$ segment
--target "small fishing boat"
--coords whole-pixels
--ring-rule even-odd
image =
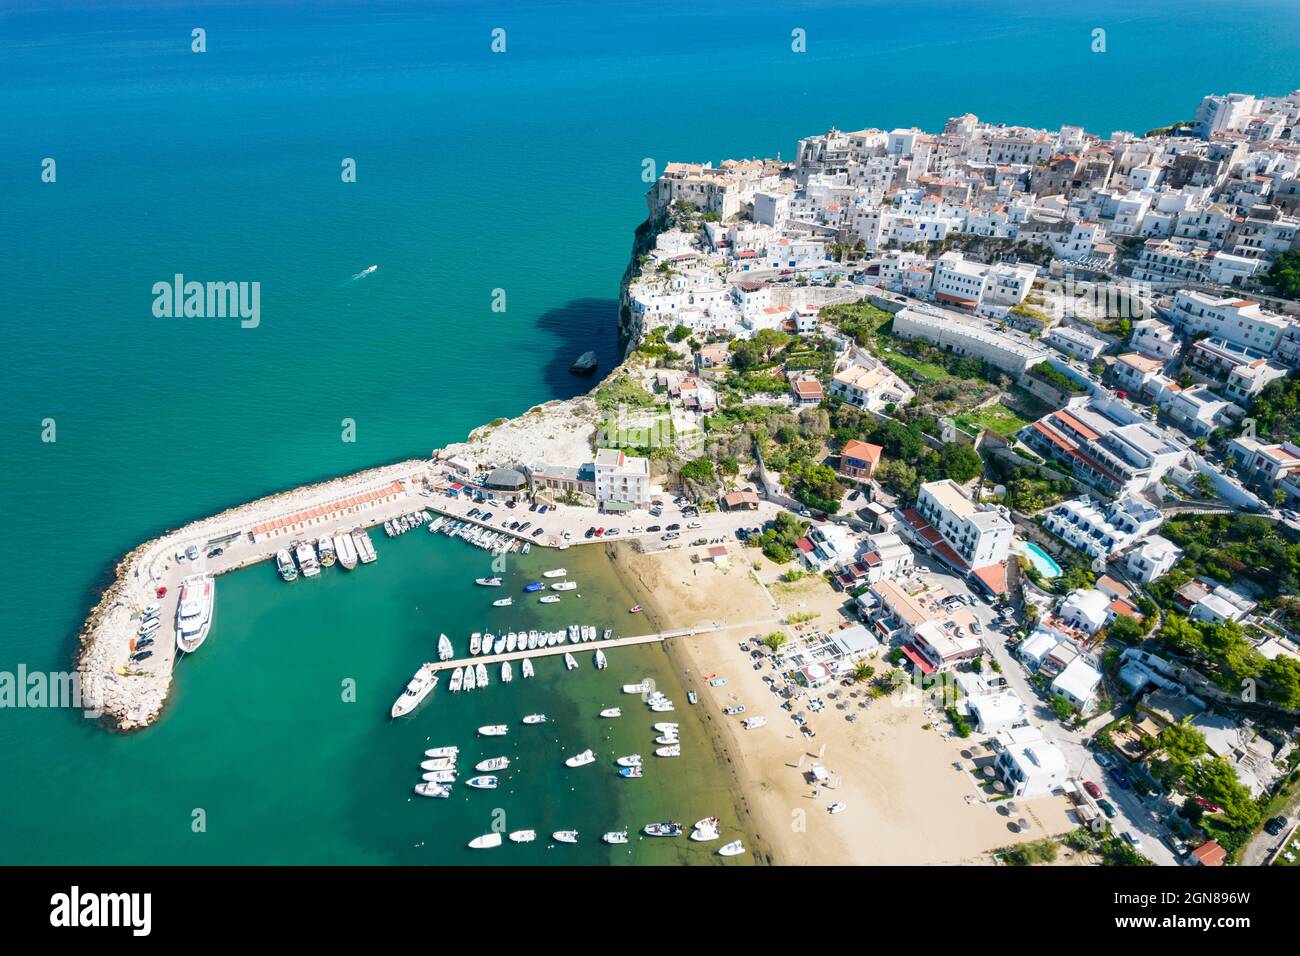
[[[728,679],[719,677],[720,678],[715,678],[709,681],[710,686],[717,687],[728,685]]]
[[[499,782],[498,777],[491,775],[484,775],[470,778],[464,782],[469,787],[479,789],[496,789]]]
[[[286,549],[281,549],[276,552],[275,558],[277,570],[283,580],[287,582],[295,580],[298,576],[298,570],[294,563],[290,552]]]
[[[642,611],[642,607],[639,605],[635,605],[629,609],[629,613],[639,613]]]
[[[454,651],[451,643],[445,633],[439,635],[438,644],[438,655],[440,661],[450,660],[454,655]]]
[[[664,733],[676,734],[680,725],[675,722],[659,722],[652,725],[654,730]]]
[[[470,652],[471,656],[478,655],[481,650],[481,636],[479,632],[475,632],[471,635],[470,644]]]
[[[464,678],[464,669],[460,667],[456,667],[453,672],[449,684],[449,690],[452,692],[458,692],[462,689]]]
[[[557,569],[553,569],[543,572],[542,576],[549,579],[562,578],[567,575],[567,570],[563,568],[559,568]]]
[[[679,757],[681,753],[680,743],[668,746],[664,746],[657,748],[655,752],[657,756],[666,758],[671,757]]]
[[[550,586],[552,590],[562,592],[575,590],[577,586],[576,582],[568,581],[563,581]]]
[[[594,752],[590,749],[588,749],[565,760],[565,766],[572,768],[581,767],[595,762],[595,757]]]
[[[560,597],[556,595],[545,595],[539,599],[539,602],[545,604],[552,604],[560,602]]]
[[[594,655],[594,662],[596,669],[601,670],[605,669],[608,665],[607,659],[603,651],[597,650]]]
[[[599,716],[603,718],[616,718],[621,717],[621,709],[617,707],[612,708],[607,708],[599,712]]]
[[[605,628],[603,632],[603,640],[609,641],[612,637],[613,633],[611,628]]]
[[[618,772],[621,777],[632,779],[639,778],[643,776],[642,766],[622,767]]]
[[[501,846],[502,842],[502,834],[494,832],[477,837],[470,841],[468,845],[471,849],[493,848]]]
[[[532,829],[528,829],[511,832],[508,837],[512,842],[519,843],[526,843],[536,841],[536,831]]]
[[[677,735],[677,731],[673,730],[656,737],[655,743],[664,746],[670,746],[680,744],[680,741]]]
[[[536,649],[539,645],[540,636],[536,630],[530,630],[528,635],[527,646],[528,650]]]
[[[447,746],[427,749],[425,752],[426,757],[432,758],[443,757],[454,757],[459,755],[459,746],[451,746]]]
[[[500,674],[502,683],[510,683],[513,678],[511,663],[508,661],[503,661],[501,667],[501,672]]]
[[[319,555],[320,563],[322,567],[330,567],[334,565],[336,560],[336,555],[332,539],[327,536],[318,540],[316,547]]]
[[[565,843],[574,844],[578,842],[578,830],[561,830],[555,831],[552,835],[554,840],[558,842]]]
[[[626,694],[641,694],[650,690],[652,683],[648,680],[641,683],[633,684],[628,684],[622,685],[622,692]]]
[[[568,670],[576,669],[578,665],[571,653],[565,652],[564,657],[565,665]]]
[[[624,767],[631,767],[640,766],[642,762],[642,758],[638,753],[617,758],[618,765]]]
[[[476,585],[488,587],[498,587],[502,585],[502,579],[499,577],[489,577],[487,578],[476,578],[475,583]]]
[[[356,567],[358,559],[358,552],[350,534],[346,532],[341,532],[333,537],[334,548],[340,565],[345,569],[351,570]]]
[[[533,593],[542,590],[544,587],[544,583],[540,582],[531,582],[524,587],[524,591],[527,593]]]
[[[744,852],[744,847],[742,841],[736,840],[723,846],[717,851],[720,856],[729,857],[739,855]]]
[[[602,841],[608,844],[624,844],[628,843],[628,831],[625,829],[620,831],[614,831],[606,832],[602,837]]]
[[[494,607],[510,607],[513,603],[513,598],[509,597],[501,599],[492,602]]]
[[[450,785],[431,782],[423,782],[414,786],[414,792],[418,795],[426,797],[445,798],[449,797],[451,793],[451,789]]]
[[[680,823],[674,822],[651,823],[645,826],[643,831],[647,836],[664,837],[673,837],[680,836],[684,831],[684,826]]]
[[[495,725],[486,725],[478,728],[478,734],[482,736],[502,736],[506,735],[508,731],[508,726],[501,724]]]
[[[492,653],[499,654],[505,652],[507,641],[507,637],[503,635],[497,637],[493,646]]]
[[[456,766],[456,755],[450,755],[431,758],[422,761],[420,765],[423,770],[431,771],[454,770]]]
[[[475,665],[475,676],[478,687],[483,688],[488,687],[488,677],[486,667],[481,663]]]
[[[840,802],[832,803],[828,808],[828,812],[831,814],[837,814],[843,811],[847,808],[845,803]]]
[[[475,769],[480,772],[487,772],[507,769],[510,765],[510,758],[506,756],[500,756],[483,760],[475,764]]]
[[[547,718],[545,714],[532,714],[522,717],[522,723],[526,725],[535,725],[542,724],[547,722]]]
[[[650,709],[655,712],[660,713],[667,712],[671,712],[675,709],[673,703],[669,700],[661,700],[651,704]]]
[[[508,653],[513,653],[517,647],[517,636],[516,632],[509,632],[506,639],[505,651]]]
[[[720,821],[718,817],[714,816],[696,822],[694,829],[690,836],[691,840],[698,842],[712,841],[719,837]]]
[[[522,675],[525,680],[533,677],[535,672],[531,659],[527,658],[524,658],[521,665]]]
[[[477,686],[477,676],[475,668],[471,666],[466,666],[464,672],[463,690],[468,691],[474,690]]]
[[[422,775],[423,781],[430,782],[448,784],[454,782],[457,776],[456,770],[439,770],[426,772]]]

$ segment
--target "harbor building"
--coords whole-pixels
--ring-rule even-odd
[[[629,456],[619,449],[604,448],[597,451],[594,464],[595,494],[598,505],[604,509],[614,506],[611,510],[626,510],[625,506],[647,506],[650,500],[650,483],[649,460],[643,457]]]
[[[399,480],[383,486],[356,494],[337,498],[312,507],[288,513],[258,524],[250,529],[249,533],[253,541],[258,543],[283,537],[296,535],[329,525],[339,520],[355,518],[358,524],[365,524],[367,512],[381,505],[391,503],[407,493],[406,488]]]

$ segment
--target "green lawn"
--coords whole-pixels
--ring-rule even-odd
[[[944,366],[919,360],[896,351],[880,352],[880,358],[892,369],[896,372],[909,371],[920,378],[936,381],[950,376]]]
[[[962,429],[973,433],[983,429],[1005,437],[1009,437],[1028,424],[1028,421],[1009,408],[1000,403],[968,413],[956,416],[955,421]]]
[[[1291,836],[1288,844],[1276,858],[1273,864],[1275,866],[1300,866],[1300,831],[1298,831]],[[1292,860],[1286,858],[1286,852],[1291,852],[1296,859]]]

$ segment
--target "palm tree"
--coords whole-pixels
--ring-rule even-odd
[[[860,683],[864,683],[871,680],[875,674],[875,668],[864,661],[859,661],[855,666],[852,675],[854,681]]]

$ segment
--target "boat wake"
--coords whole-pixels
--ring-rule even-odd
[[[373,264],[362,271],[352,276],[349,281],[354,282],[359,280],[378,270],[378,264]]]

